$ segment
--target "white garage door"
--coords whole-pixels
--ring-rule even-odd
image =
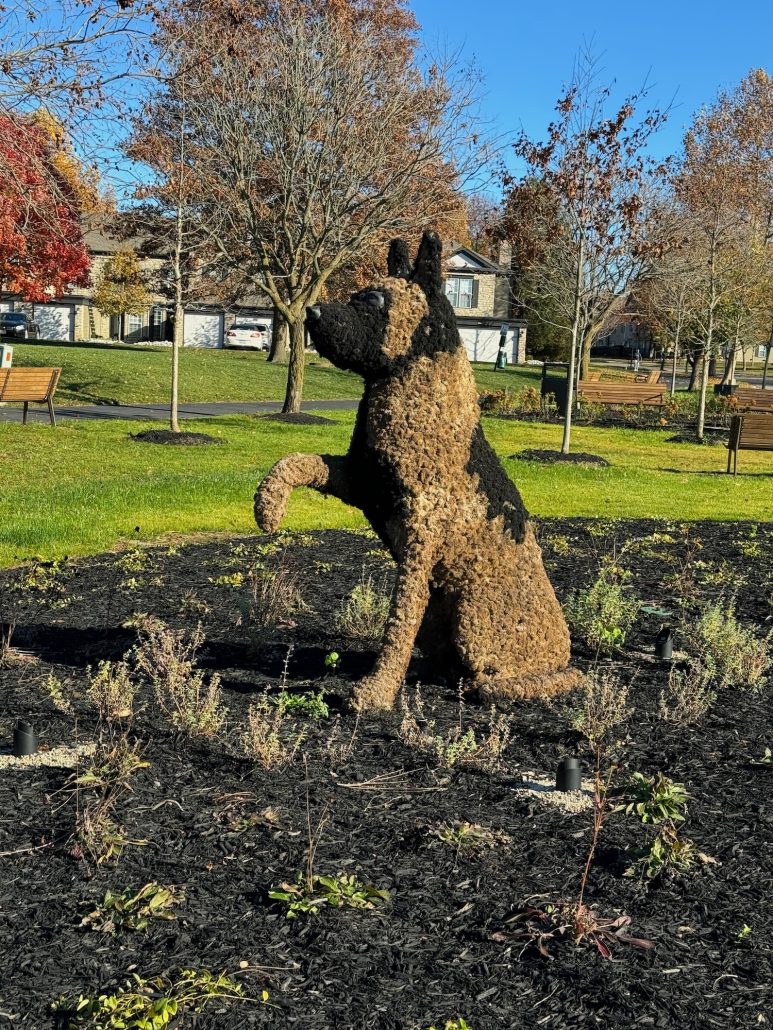
[[[483,362],[495,362],[498,355],[500,336],[500,329],[463,327],[459,331],[470,361]],[[505,352],[509,363],[514,363],[517,359],[516,351],[517,343],[517,334],[511,329],[507,332]]]
[[[39,326],[39,338],[55,340],[72,341],[74,337],[74,307],[70,305],[46,304],[36,304],[34,311],[34,320]]]
[[[189,347],[212,348],[218,348],[222,346],[223,340],[223,315],[218,313],[192,312],[186,312],[184,318],[184,345]]]

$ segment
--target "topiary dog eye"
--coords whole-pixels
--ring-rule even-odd
[[[382,293],[375,291],[370,291],[365,296],[365,301],[368,305],[377,309],[383,309],[385,301],[384,296]]]

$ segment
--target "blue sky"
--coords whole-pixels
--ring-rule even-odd
[[[522,126],[531,137],[543,138],[561,87],[570,77],[575,56],[584,39],[593,42],[593,52],[600,56],[604,83],[614,80],[619,97],[634,91],[648,78],[653,102],[663,106],[675,101],[669,121],[653,142],[652,150],[658,157],[676,151],[694,112],[714,98],[719,87],[732,87],[754,66],[773,72],[773,0],[738,0],[730,4],[713,0],[652,0],[636,3],[619,0],[532,0],[528,3],[511,0],[411,0],[426,43],[463,49],[463,58],[474,58],[485,79],[484,115],[494,120],[499,131],[518,131]]]

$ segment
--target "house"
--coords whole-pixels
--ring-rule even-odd
[[[105,224],[92,224],[84,230],[84,238],[91,260],[91,286],[44,304],[12,300],[0,303],[0,310],[25,310],[38,325],[40,338],[70,342],[122,340],[126,343],[163,343],[172,340],[171,306],[167,295],[159,291],[159,283],[163,281],[166,258],[162,255],[147,255],[144,239],[137,238],[119,239],[111,233]],[[105,262],[119,251],[128,249],[140,254],[140,265],[149,285],[151,303],[142,313],[117,316],[103,315],[92,303],[93,287]],[[226,330],[236,322],[271,324],[272,308],[267,298],[255,297],[227,309],[215,301],[204,301],[185,311],[185,346],[213,348],[223,347]]]
[[[515,365],[526,360],[526,323],[524,319],[513,316],[510,283],[510,251],[504,244],[500,249],[500,262],[496,263],[468,247],[452,241],[445,258],[445,292],[454,309],[461,337],[471,361],[494,362],[498,355],[500,336],[505,333],[507,360]]]

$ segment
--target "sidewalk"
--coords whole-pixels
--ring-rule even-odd
[[[117,419],[139,421],[167,421],[169,417],[169,404],[135,405],[79,405],[68,406],[58,405],[55,400],[55,412],[57,421],[70,419],[93,420],[104,420]],[[180,404],[178,414],[180,419],[202,419],[241,414],[257,414],[281,411],[282,402],[217,402],[200,404]],[[359,400],[330,400],[308,401],[302,404],[302,411],[353,410],[358,407]],[[0,406],[0,421],[22,422],[22,405],[14,405]],[[28,422],[37,421],[50,422],[46,406],[29,405]]]

